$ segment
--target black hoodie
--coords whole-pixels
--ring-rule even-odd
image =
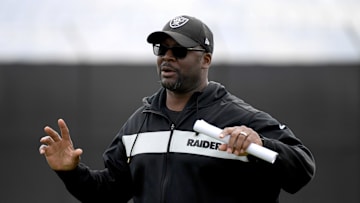
[[[291,193],[297,192],[311,180],[315,173],[315,163],[312,154],[294,134],[291,130],[266,113],[256,109],[230,93],[221,84],[214,82],[210,82],[203,92],[194,93],[184,109],[174,122],[167,115],[165,110],[166,90],[162,88],[152,96],[143,99],[144,105],[137,110],[123,126],[103,155],[105,166],[104,170],[91,170],[82,163],[74,171],[66,172],[57,172],[70,192],[82,202],[127,202],[131,197],[135,203],[188,203],[192,202],[213,203],[257,202],[278,202],[281,189]],[[251,156],[236,156],[216,149],[221,143],[210,137],[194,132],[193,125],[197,119],[202,119],[220,128],[244,125],[253,129],[262,137],[264,147],[271,149],[279,153],[274,165]]]

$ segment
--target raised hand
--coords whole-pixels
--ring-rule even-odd
[[[80,156],[83,152],[82,149],[74,149],[70,135],[68,127],[63,119],[58,119],[58,125],[60,129],[61,135],[55,130],[48,126],[45,127],[44,130],[47,135],[41,138],[40,141],[42,144],[39,149],[40,154],[44,155],[49,165],[53,170],[60,171],[67,171],[75,169],[80,161]]]

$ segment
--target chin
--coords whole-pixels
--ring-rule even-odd
[[[163,80],[162,79],[161,85],[165,88],[172,91],[175,91],[179,89],[181,85],[181,83],[177,82],[173,83],[175,82],[167,82]]]

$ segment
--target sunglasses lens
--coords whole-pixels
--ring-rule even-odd
[[[159,56],[164,56],[168,50],[168,48],[164,46],[160,45],[159,46]]]
[[[177,58],[182,59],[180,58],[185,58],[187,54],[187,48],[183,47],[173,47],[172,49],[173,55]]]
[[[187,48],[183,47],[172,47],[170,48],[159,44],[155,44],[153,47],[153,49],[154,55],[159,56],[164,56],[169,49],[171,50],[174,57],[179,58],[177,59],[185,58],[187,54]]]

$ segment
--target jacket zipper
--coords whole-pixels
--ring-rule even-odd
[[[161,189],[161,203],[165,203],[166,201],[165,202],[166,188],[168,187],[166,187],[168,183],[168,179],[170,175],[168,169],[167,165],[168,159],[168,154],[170,147],[170,145],[173,134],[175,128],[175,124],[173,122],[170,127],[170,135],[168,144],[167,149],[167,153],[165,155],[165,160],[163,168],[164,173],[163,175],[163,179]]]

